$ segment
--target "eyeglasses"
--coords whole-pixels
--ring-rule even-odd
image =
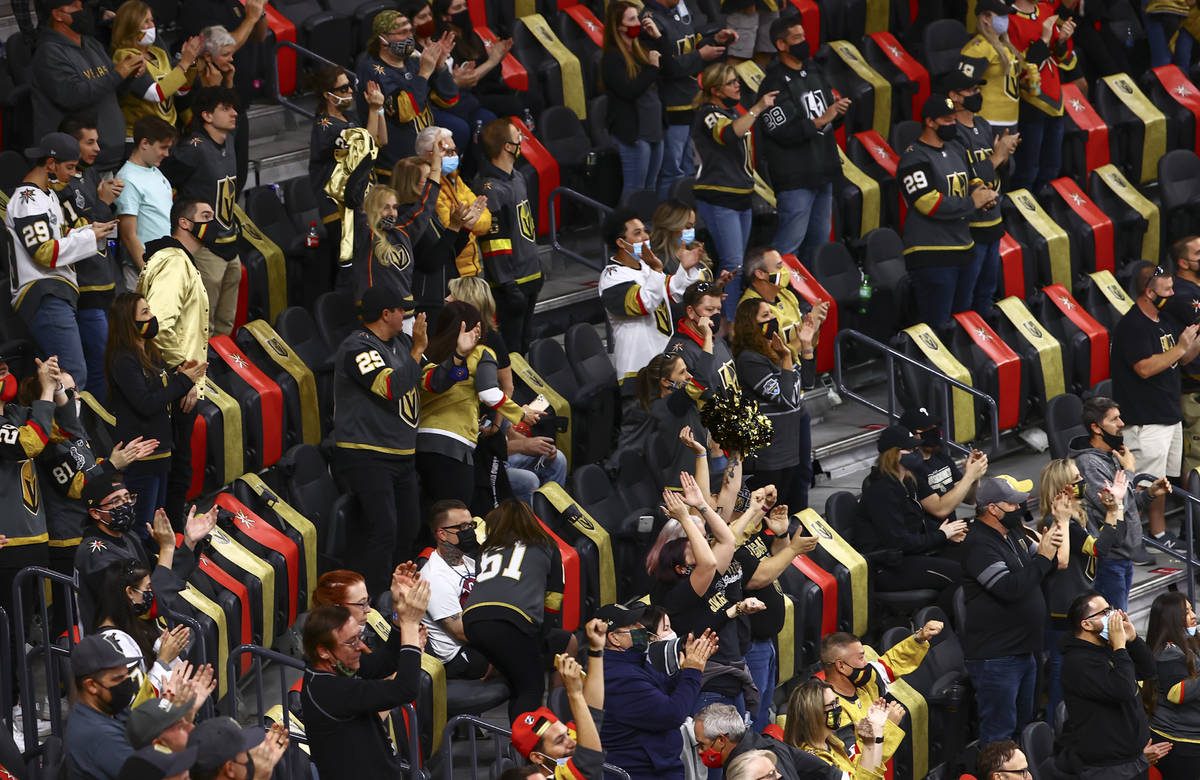
[[[127,505],[134,506],[137,502],[137,493],[129,493],[128,500],[126,501],[120,501],[107,505],[101,505],[99,508],[103,511],[110,511],[116,508]]]
[[[468,531],[472,531],[476,529],[479,523],[473,521],[457,525],[445,527],[443,530],[457,534]]]
[[[361,601],[351,602],[344,602],[343,606],[351,607],[349,606],[355,607],[363,611],[367,610],[369,606],[369,599],[362,599]]]
[[[1097,617],[1102,617],[1107,618],[1113,613],[1114,609],[1110,606],[1102,610],[1093,614],[1086,616],[1085,619],[1091,619]]]
[[[1022,777],[1032,777],[1031,773],[1028,767],[1008,770],[1000,769],[994,771],[998,774],[1011,774],[1018,775]]]
[[[768,773],[754,779],[757,780],[779,780],[782,776],[780,772],[776,769],[771,769]]]
[[[366,644],[367,628],[364,624],[360,629],[359,633],[352,639],[344,641],[342,645],[355,650],[360,644]]]

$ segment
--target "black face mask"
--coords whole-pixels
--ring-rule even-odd
[[[918,452],[910,452],[901,455],[899,459],[899,464],[909,471],[914,471],[922,467],[924,460],[923,456]]]
[[[1073,495],[1076,498],[1082,499],[1085,495],[1086,485],[1083,481],[1072,483]]]
[[[256,768],[252,757],[248,753],[246,764],[246,771],[245,780],[252,780],[255,774]]]
[[[936,130],[937,137],[944,142],[954,141],[957,137],[957,129],[954,123],[947,125],[937,125]]]
[[[73,31],[82,36],[92,36],[94,32],[94,16],[89,8],[83,8],[72,13],[71,18],[70,27]]]
[[[779,324],[777,319],[774,318],[760,324],[760,328],[765,339],[770,341],[774,335],[778,333]]]
[[[110,696],[110,701],[106,703],[101,702],[100,706],[105,710],[107,714],[115,716],[126,709],[132,701],[139,688],[138,684],[132,677],[128,677],[116,685],[106,688]]]
[[[156,317],[151,317],[149,320],[136,322],[137,331],[139,335],[148,340],[153,338],[159,333],[159,325]]]
[[[732,109],[736,107],[739,103],[741,99],[735,98],[727,98],[722,96],[719,99],[723,106],[727,109]]]
[[[859,668],[852,668],[852,672],[846,678],[857,688],[865,687],[873,679],[874,673],[874,668],[869,664]]]
[[[452,15],[450,18],[451,23],[462,31],[468,31],[473,29],[473,25],[470,16],[469,10],[465,10],[457,14]]]
[[[189,232],[204,245],[209,246],[215,243],[218,235],[218,230],[214,220],[208,220],[210,221],[198,222],[193,221],[192,227]]]
[[[392,215],[387,215],[380,217],[379,222],[380,229],[390,230],[395,227],[396,220],[396,216]]]
[[[1023,528],[1023,510],[1018,510],[1007,512],[999,519],[1001,523],[1006,529],[1014,531]]]
[[[806,40],[799,43],[789,46],[788,54],[797,60],[803,62],[809,59],[811,53],[809,42]]]
[[[152,590],[147,590],[141,592],[141,601],[132,605],[134,613],[140,617],[148,614],[154,603],[154,594]]]
[[[973,113],[977,113],[981,110],[983,102],[983,98],[981,94],[976,94],[963,97],[963,105],[964,109]]]
[[[925,431],[921,435],[922,445],[933,448],[940,448],[942,445],[942,431],[938,426]]]
[[[478,551],[480,547],[475,531],[472,529],[459,532],[456,535],[456,542],[454,546],[463,554],[467,556],[474,556]]]
[[[126,503],[108,510],[109,517],[107,521],[104,521],[110,530],[117,533],[123,533],[129,530],[134,526],[135,518],[134,504],[130,503]]]
[[[1102,441],[1113,450],[1117,450],[1124,446],[1123,433],[1112,434],[1102,430],[1101,435]]]

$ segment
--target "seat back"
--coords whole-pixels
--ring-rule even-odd
[[[1053,397],[1047,405],[1045,415],[1047,434],[1049,441],[1051,457],[1058,459],[1067,457],[1070,441],[1077,436],[1087,435],[1087,431],[1081,423],[1082,402],[1079,396],[1072,393],[1068,393]]]
[[[564,106],[559,105],[546,108],[537,119],[536,134],[543,145],[563,168],[579,168],[586,165],[586,158],[592,147],[592,143],[587,134],[581,121],[572,110]]]
[[[320,296],[316,302],[316,326],[325,344],[327,355],[335,354],[339,346],[359,323],[355,313],[355,304],[349,295],[334,290]]]
[[[529,352],[529,363],[536,372],[573,406],[579,396],[579,384],[572,369],[571,363],[561,345],[553,339],[538,339],[531,344]]]
[[[855,536],[855,522],[858,510],[858,499],[853,493],[846,491],[838,491],[828,497],[825,506],[825,518],[831,527],[849,543],[853,545]]]
[[[859,289],[861,285],[861,273],[848,248],[840,242],[830,242],[820,246],[815,253],[809,268],[816,280],[832,295],[838,306],[839,314],[846,315],[858,307],[859,301]],[[844,327],[847,323],[839,323]]]
[[[1037,721],[1026,726],[1020,736],[1020,742],[1021,748],[1027,759],[1030,773],[1034,780],[1040,780],[1050,775],[1042,773],[1041,768],[1042,763],[1053,756],[1054,750],[1054,731],[1050,724],[1043,721]]]
[[[581,388],[593,385],[610,385],[615,389],[618,381],[615,369],[596,328],[588,323],[577,323],[568,329],[564,338],[566,352],[571,355],[571,367]]]
[[[866,237],[865,254],[863,268],[868,277],[872,290],[872,295],[868,311],[868,322],[862,324],[871,332],[885,340],[913,320],[912,290],[903,253],[903,243],[895,231],[890,228],[883,227],[870,232]]]
[[[922,37],[925,56],[925,62],[930,72],[935,78],[956,68],[962,49],[969,39],[964,25],[956,19],[941,19],[931,23],[925,30]]]
[[[340,492],[319,449],[309,444],[301,444],[289,450],[281,461],[280,468],[286,476],[286,489],[289,504],[310,521],[317,529],[317,546],[321,555],[328,555],[329,550],[335,546],[330,543],[329,535],[335,514],[335,505],[339,500]]]
[[[0,151],[0,191],[9,196],[21,182],[29,171],[30,165],[20,153],[13,150]]]
[[[907,148],[919,137],[922,128],[920,122],[913,120],[905,120],[894,124],[888,138],[889,144],[896,153],[902,155]]]

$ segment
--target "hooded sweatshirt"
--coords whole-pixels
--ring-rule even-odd
[[[1069,715],[1060,741],[1069,767],[1106,766],[1133,761],[1142,756],[1142,750],[1151,736],[1137,681],[1155,679],[1155,660],[1148,646],[1140,637],[1128,642],[1125,649],[1114,650],[1108,645],[1095,645],[1077,637],[1070,637],[1063,643],[1062,688]]]
[[[1069,445],[1069,455],[1075,462],[1085,485],[1083,504],[1086,508],[1088,530],[1091,535],[1098,537],[1103,527],[1106,510],[1097,495],[1101,487],[1114,478],[1120,466],[1114,453],[1103,451],[1093,447],[1088,436],[1084,435],[1072,439]],[[1097,549],[1098,557],[1104,559],[1132,559],[1133,552],[1139,545],[1142,533],[1140,511],[1148,506],[1150,499],[1147,491],[1131,489],[1125,494],[1123,520],[1123,532],[1106,554]],[[1135,474],[1127,473],[1131,483]]]

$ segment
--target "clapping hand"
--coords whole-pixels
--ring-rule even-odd
[[[684,426],[679,433],[679,438],[682,443],[690,449],[698,456],[705,455],[706,451],[703,445],[699,444],[694,437],[690,426]]]
[[[160,442],[156,439],[144,439],[139,435],[126,445],[122,442],[117,443],[110,454],[109,460],[118,471],[122,471],[132,463],[153,453],[157,448]]]
[[[689,509],[687,505],[676,491],[664,490],[662,495],[664,503],[660,508],[664,513],[680,522],[681,524],[691,522]]]
[[[189,549],[194,549],[195,545],[204,540],[217,525],[218,507],[215,505],[202,515],[196,515],[196,506],[192,504],[185,525],[185,540]]]

